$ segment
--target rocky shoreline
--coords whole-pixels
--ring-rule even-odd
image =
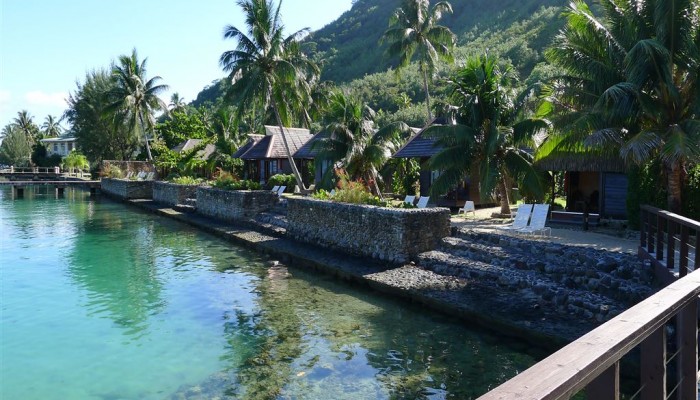
[[[575,339],[653,292],[651,269],[630,255],[514,238],[508,236],[476,234],[467,230],[453,230],[453,236],[446,238],[437,250],[420,254],[416,262],[400,265],[347,255],[287,238],[281,223],[270,225],[252,219],[246,223],[229,223],[202,216],[196,213],[183,213],[149,200],[130,200],[126,203],[191,225],[235,243],[258,250],[293,268],[315,269],[342,279],[366,285],[380,292],[421,304],[435,311],[464,319],[468,323],[475,323],[504,335],[516,337],[543,348],[554,350]]]

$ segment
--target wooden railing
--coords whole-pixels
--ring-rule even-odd
[[[640,257],[650,260],[656,268],[657,276],[663,281],[667,283],[674,280],[678,277],[683,277],[696,268],[700,259],[700,254],[697,250],[700,246],[700,222],[663,210],[654,207],[643,205],[640,211],[640,242],[639,253]]]
[[[60,168],[58,167],[11,167],[0,170],[0,173],[9,174],[60,174]]]
[[[647,400],[680,399],[697,399],[698,389],[698,296],[700,292],[700,272],[694,272],[678,280],[647,299],[585,335],[514,378],[479,398],[480,400],[509,399],[567,399],[581,391],[585,391],[588,399],[605,400],[620,398],[620,359],[636,347],[640,347],[640,385],[634,393],[628,393],[627,398]],[[675,329],[666,329],[670,325]]]

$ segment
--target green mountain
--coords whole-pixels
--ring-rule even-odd
[[[419,105],[424,96],[416,67],[409,68],[398,77],[390,70],[397,61],[385,57],[385,46],[378,42],[387,28],[390,16],[400,4],[400,0],[357,0],[352,7],[335,21],[312,33],[306,39],[307,46],[322,69],[322,79],[347,87],[367,101],[372,108],[390,114],[385,121],[400,119],[409,123],[420,118]],[[548,73],[543,63],[543,51],[564,23],[561,12],[567,0],[474,0],[464,1],[452,0],[453,14],[444,16],[440,23],[450,28],[458,36],[458,46],[455,52],[457,64],[471,54],[481,54],[486,51],[509,61],[524,80]],[[200,93],[191,105],[198,106],[216,102],[222,94],[223,82],[214,82]],[[433,90],[437,100],[443,97],[444,87],[437,78]],[[446,77],[453,67],[444,67],[438,75]]]

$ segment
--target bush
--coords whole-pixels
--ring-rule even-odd
[[[316,199],[355,204],[362,204],[386,207],[389,204],[378,197],[372,195],[361,182],[345,182],[342,188],[337,189],[334,195],[324,190],[320,190],[311,197],[316,198]]]
[[[643,166],[632,169],[628,174],[628,188],[626,204],[627,208],[628,222],[629,226],[635,229],[639,229],[640,209],[640,205],[649,205],[661,208],[666,208],[666,192],[661,167],[658,162],[652,162]]]
[[[267,189],[271,189],[274,186],[286,186],[285,192],[293,192],[296,185],[296,180],[293,174],[286,175],[284,174],[275,174],[268,179],[266,186]]]
[[[212,184],[214,187],[225,190],[261,190],[262,186],[257,182],[250,180],[240,180],[232,174],[222,171],[221,171],[216,179]]]
[[[121,168],[117,166],[112,164],[108,164],[102,171],[102,176],[115,179],[120,179],[125,177],[125,175]]]
[[[200,185],[204,183],[204,180],[201,178],[197,178],[190,176],[177,176],[170,179],[169,180],[173,183],[181,185]]]

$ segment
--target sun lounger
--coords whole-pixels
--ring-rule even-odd
[[[131,179],[133,175],[133,171],[129,171],[126,176],[125,179]]]
[[[146,175],[145,180],[154,180],[155,176],[155,172],[148,172]]]
[[[505,226],[498,228],[505,231],[516,231],[527,227],[530,216],[533,206],[532,204],[523,204],[518,207],[517,212],[512,224],[508,226]]]
[[[332,189],[330,193],[329,193],[331,197],[335,195],[336,193],[335,189]]]
[[[146,175],[147,174],[143,171],[140,171],[137,176],[137,180],[144,180]]]
[[[272,192],[277,193],[279,190],[279,185],[275,185],[271,190]]]
[[[473,201],[466,201],[463,207],[464,208],[459,209],[457,214],[464,213],[465,215],[470,212],[472,213],[473,217],[475,217],[475,205]]]
[[[277,192],[278,196],[282,196],[282,195],[285,191],[286,190],[286,186],[280,186]]]
[[[533,234],[541,232],[543,236],[546,232],[551,237],[551,228],[545,226],[549,210],[549,204],[535,204],[533,210],[529,225],[521,229],[517,230],[518,233]]]
[[[414,204],[415,199],[415,195],[407,195],[404,200],[404,203]]]
[[[421,196],[419,199],[417,205],[416,203],[417,208],[426,208],[429,200],[429,196]]]

